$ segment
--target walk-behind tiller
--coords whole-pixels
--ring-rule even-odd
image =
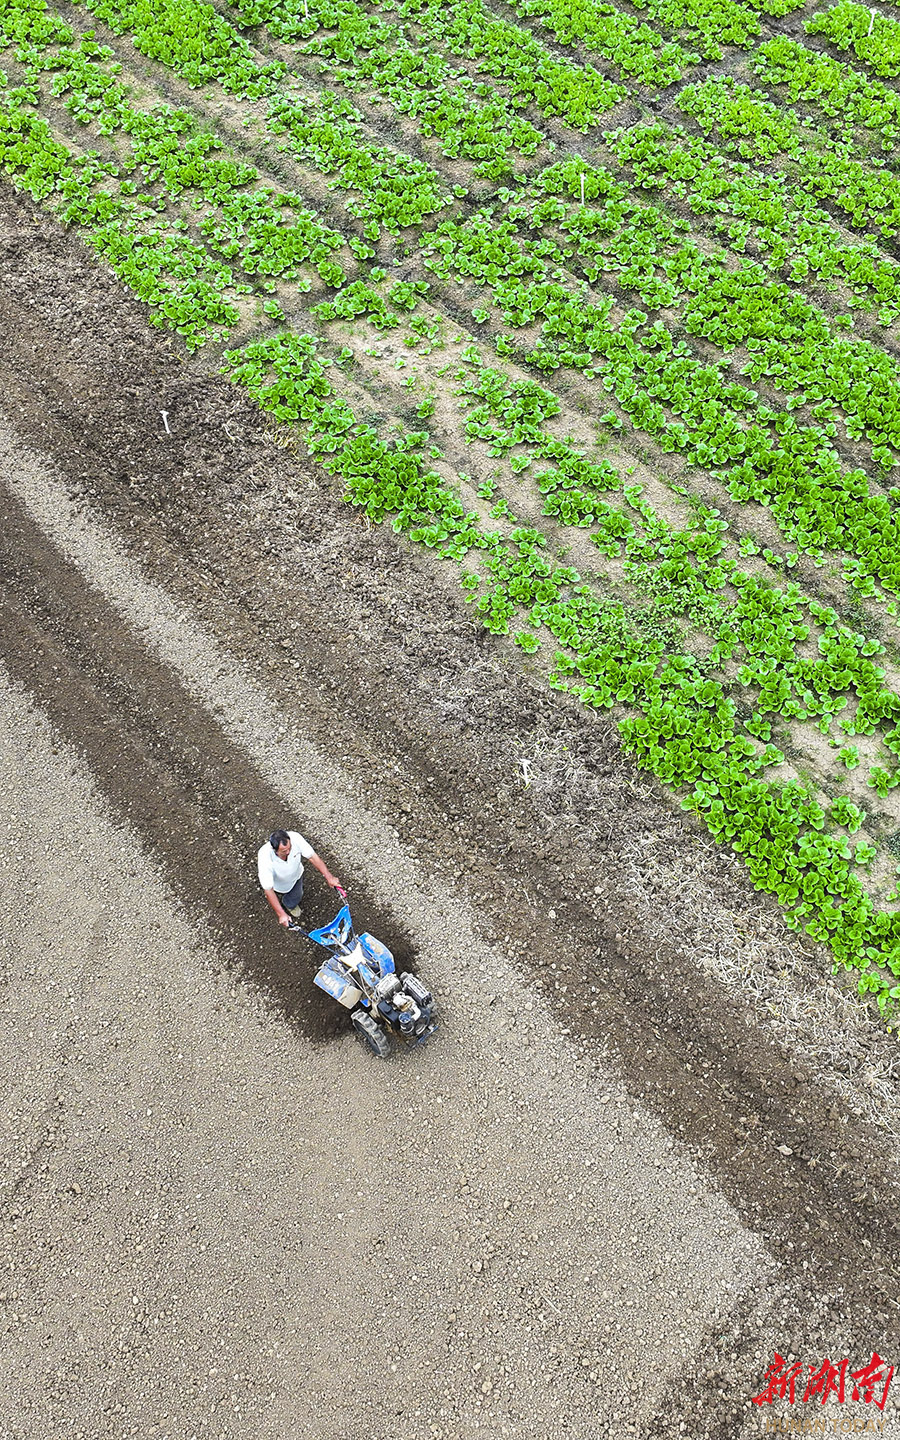
[[[379,1057],[386,1058],[394,1049],[394,1037],[414,1045],[422,1044],[436,1029],[433,996],[417,977],[407,971],[397,975],[393,956],[384,944],[368,933],[355,935],[348,905],[344,905],[335,918],[323,927],[307,932],[293,920],[288,928],[330,952],[315,975],[313,982],[345,1007],[357,1036]]]

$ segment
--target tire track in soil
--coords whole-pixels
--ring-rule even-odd
[[[207,608],[218,618],[238,611],[246,654],[269,658],[272,694],[356,763],[378,810],[418,790],[457,818],[461,836],[427,828],[426,862],[441,870],[470,849],[497,887],[481,904],[488,922],[509,930],[546,1001],[588,1052],[596,1042],[613,1045],[629,1088],[678,1136],[701,1151],[712,1175],[748,1223],[772,1245],[802,1294],[811,1278],[835,1291],[835,1313],[852,1325],[857,1342],[886,1346],[896,1331],[884,1300],[896,1304],[900,1240],[895,1203],[879,1177],[878,1136],[859,1124],[850,1137],[830,1129],[825,1112],[833,1097],[756,1030],[749,1008],[722,993],[661,939],[642,932],[625,896],[603,920],[579,896],[587,872],[576,845],[549,845],[534,815],[484,803],[494,792],[497,733],[523,741],[542,718],[563,713],[521,673],[499,674],[467,731],[429,707],[442,676],[464,677],[491,650],[483,634],[453,632],[429,675],[429,694],[412,683],[423,660],[387,628],[361,687],[349,605],[337,582],[337,557],[393,565],[439,621],[448,609],[436,585],[426,592],[417,564],[386,531],[361,537],[328,486],[272,449],[254,409],[218,379],[179,366],[170,343],[149,331],[139,306],[74,242],[52,225],[40,230],[35,253],[26,258],[17,240],[22,224],[35,236],[28,204],[12,200],[7,209],[7,282],[0,289],[0,322],[8,340],[0,359],[5,403],[22,433],[115,521],[151,543],[141,555],[197,607],[205,572]],[[189,865],[191,895],[204,910],[223,874],[196,852],[197,832],[246,816],[247,834],[259,834],[264,792],[247,761],[231,751],[228,781],[184,755],[184,776],[207,787],[196,804],[180,796],[181,779],[151,750],[155,734],[127,704],[134,655],[122,654],[123,675],[84,674],[97,622],[78,637],[53,634],[58,676],[38,667],[26,634],[5,626],[21,677],[52,716],[93,749],[98,782],[134,824],[120,763],[154,765],[177,805],[178,837],[165,813],[144,839],[168,869]],[[253,478],[261,466],[279,482],[299,470],[315,486],[312,502],[292,519],[309,556],[300,576],[275,551],[262,566],[261,531],[250,526],[228,546],[223,500],[236,488],[265,489]],[[231,942],[271,955],[273,939],[247,877],[248,856],[234,846],[228,860],[236,880],[227,911]],[[580,998],[554,997],[543,973],[547,960],[565,952],[579,965],[600,943],[593,969],[601,995],[594,1015]],[[295,678],[284,678],[269,605],[272,594],[289,593],[308,631]],[[615,830],[641,819],[672,825],[671,809],[645,804],[643,818],[621,798],[610,810],[603,863],[616,885]],[[609,771],[629,772],[615,745],[569,707],[564,718]],[[847,1172],[774,1161],[774,1145],[796,1137],[811,1152],[834,1153]],[[84,735],[84,706],[99,703],[106,729],[128,720],[124,750],[94,727]],[[11,595],[7,614],[40,644],[42,616],[28,616],[30,602]],[[699,1375],[689,1375],[683,1385],[710,1420],[722,1409]],[[177,416],[182,437],[163,450],[157,437],[158,409],[165,405]],[[242,441],[222,455],[222,426],[235,417]],[[224,764],[223,738],[195,708],[184,713],[203,722]],[[391,704],[376,712],[370,690],[389,684]],[[193,703],[161,672],[168,700]],[[44,540],[32,534],[33,563],[45,564]],[[50,592],[43,620],[62,623]],[[566,919],[549,923],[547,909],[563,902]],[[697,843],[687,823],[678,821],[682,845]],[[120,620],[102,617],[124,642]],[[753,1133],[734,1138],[746,1115]],[[76,585],[67,592],[76,605],[84,602]],[[597,847],[585,857],[596,875]]]
[[[84,755],[111,806],[134,827],[149,850],[158,857],[170,886],[188,911],[200,912],[219,936],[233,966],[260,988],[306,1036],[323,1039],[346,1030],[344,1017],[331,1000],[311,984],[313,961],[303,942],[275,928],[253,880],[255,856],[231,836],[262,837],[284,816],[284,801],[167,668],[149,656],[102,597],[68,565],[54,557],[45,536],[4,488],[0,488],[0,653],[11,675],[25,686],[48,715],[60,735]],[[353,902],[405,968],[413,962],[413,945],[384,906],[354,883]],[[304,923],[321,923],[333,913],[336,904],[309,869]],[[322,854],[339,874],[341,861],[322,845]]]

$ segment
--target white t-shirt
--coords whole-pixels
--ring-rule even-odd
[[[307,859],[315,854],[313,847],[297,832],[287,832],[291,843],[291,848],[287,858],[283,861],[276,853],[268,841],[258,851],[258,875],[260,884],[263,890],[274,889],[277,893],[284,894],[291,890],[303,872],[302,860]]]

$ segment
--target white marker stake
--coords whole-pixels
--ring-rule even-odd
[[[160,411],[163,419],[166,434],[172,434],[168,422],[167,413],[166,411]]]
[[[871,10],[871,16],[869,29],[867,33],[867,38],[871,36],[873,29],[875,21],[876,15],[876,11],[873,7]]]
[[[584,206],[585,202],[585,179],[583,171],[580,176],[581,190],[581,205]]]

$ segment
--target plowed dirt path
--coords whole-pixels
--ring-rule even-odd
[[[898,1353],[898,1217],[890,1123],[898,1102],[889,1039],[860,1021],[833,1022],[787,1046],[743,992],[716,979],[744,948],[797,986],[820,959],[783,933],[774,910],[627,765],[611,731],[553,697],[469,617],[452,587],[387,533],[359,524],[326,476],[274,443],[250,405],[200,364],[186,366],[78,244],[7,196],[0,219],[0,594],[3,994],[3,1389],[1,1422],[7,1435],[379,1436],[735,1435],[760,1428],[749,1401],[775,1348],[809,1359]],[[350,887],[355,915],[437,985],[445,1027],[430,1049],[379,1069],[356,1049],[310,984],[311,962],[266,918],[251,863],[262,836],[283,817],[305,830]]]

